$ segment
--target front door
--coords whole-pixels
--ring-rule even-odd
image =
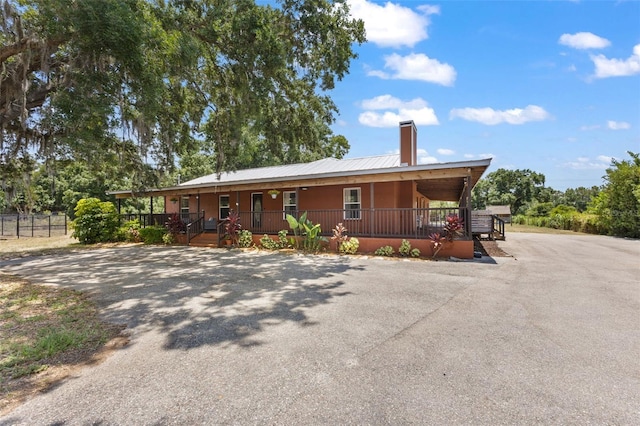
[[[251,198],[252,196],[251,212],[252,210],[252,225],[253,229],[257,229],[261,228],[262,212],[263,201],[262,198],[262,193],[252,193]]]

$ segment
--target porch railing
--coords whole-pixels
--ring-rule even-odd
[[[338,223],[342,223],[348,229],[347,233],[351,236],[385,238],[385,237],[421,239],[426,238],[433,233],[442,233],[448,215],[457,215],[462,218],[466,216],[463,208],[443,208],[409,209],[372,209],[338,210],[307,210],[307,219],[315,224],[320,223],[323,235],[328,236],[332,235],[332,230]],[[291,232],[283,211],[241,212],[239,214],[242,228],[250,230],[254,234],[274,234],[283,229]],[[288,212],[298,218],[305,211]],[[462,239],[471,239],[466,231],[462,237]]]

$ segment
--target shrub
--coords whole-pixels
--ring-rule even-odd
[[[144,228],[140,229],[140,236],[142,240],[145,244],[160,244],[164,243],[163,237],[168,232],[165,227],[157,226],[151,226]]]
[[[411,248],[411,244],[408,240],[404,239],[403,239],[399,248],[399,253],[401,256],[408,257],[410,254]]]
[[[379,248],[375,250],[374,254],[378,256],[385,256],[389,257],[393,256],[395,252],[392,246],[387,245]]]
[[[264,234],[262,238],[260,238],[260,243],[261,247],[267,250],[277,250],[281,247],[280,246],[279,242],[272,239],[269,235],[265,234]]]
[[[356,237],[351,237],[351,238],[347,240],[342,242],[339,246],[339,252],[343,254],[354,254],[358,251],[359,245],[359,241]]]
[[[253,242],[252,233],[248,230],[241,230],[239,234],[238,243],[239,247],[248,248],[253,246]]]
[[[412,248],[410,252],[410,256],[413,258],[417,258],[420,257],[421,253],[419,249],[417,248]]]
[[[278,244],[280,249],[289,247],[290,244],[288,238],[287,240],[288,231],[286,230],[280,230],[278,233]]]
[[[83,244],[93,244],[99,242],[104,242],[115,241],[117,237],[117,231],[119,227],[119,218],[115,206],[110,202],[102,202],[96,198],[80,199],[74,209],[75,217],[71,224],[73,230],[72,237],[76,238]]]
[[[174,243],[175,241],[173,233],[167,232],[163,235],[162,239],[163,243],[167,245],[170,245]]]
[[[138,219],[134,219],[126,222],[118,229],[116,236],[116,241],[124,241],[138,243],[142,240],[141,239],[139,231],[141,227]]]

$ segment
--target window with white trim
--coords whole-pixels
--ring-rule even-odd
[[[344,210],[344,219],[361,219],[361,188],[357,187],[358,188],[346,188],[343,190]]]
[[[283,219],[286,219],[286,214],[290,214],[296,217],[297,205],[296,191],[283,191]]]
[[[228,217],[230,209],[230,199],[229,195],[220,195],[219,198],[219,216],[218,220],[222,220]]]
[[[180,215],[182,219],[182,220],[187,221],[189,220],[189,205],[190,197],[188,196],[183,196],[181,197],[180,206]]]

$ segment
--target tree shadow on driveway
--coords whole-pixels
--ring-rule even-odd
[[[137,334],[153,330],[166,334],[164,349],[189,349],[207,345],[237,345],[243,347],[261,344],[260,333],[270,326],[290,322],[305,326],[313,325],[306,311],[315,306],[330,303],[333,298],[350,294],[340,289],[345,283],[340,276],[348,270],[355,268],[347,258],[232,250],[173,247],[130,246],[73,253],[65,255],[23,259],[19,262],[0,263],[7,272],[23,276],[35,283],[51,284],[69,287],[89,293],[98,304],[106,321],[127,325],[132,333],[134,345]]]

